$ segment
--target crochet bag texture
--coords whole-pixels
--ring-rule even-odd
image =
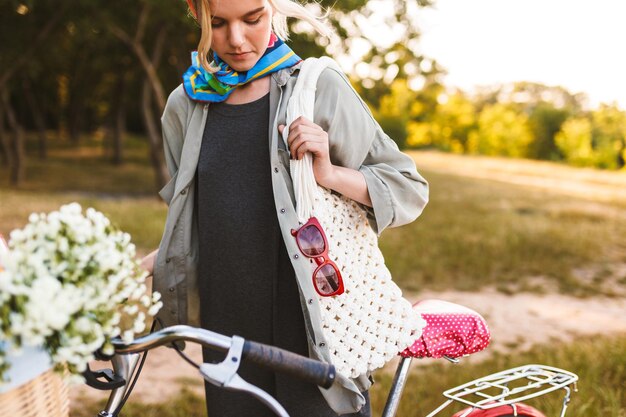
[[[341,270],[345,291],[342,295],[328,297],[318,296],[321,312],[323,331],[330,350],[331,360],[338,372],[348,377],[353,378],[381,367],[418,338],[425,324],[420,314],[414,311],[409,301],[403,298],[401,290],[392,280],[391,275],[384,262],[384,258],[379,248],[376,234],[369,224],[365,212],[356,202],[317,185],[312,168],[312,157],[308,152],[302,160],[291,160],[290,166],[296,199],[296,207],[299,220],[303,225],[312,215],[318,219],[328,239],[329,258],[335,262]],[[311,58],[304,61],[293,93],[288,103],[286,127],[301,115],[312,121],[317,79],[326,66],[341,71],[335,61],[327,57]],[[283,138],[287,142],[288,128],[284,129]],[[316,265],[312,264],[312,273]]]

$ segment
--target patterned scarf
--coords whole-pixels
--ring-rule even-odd
[[[192,65],[183,75],[183,82],[186,93],[192,100],[204,102],[220,102],[225,101],[234,89],[249,82],[285,68],[291,67],[302,60],[285,43],[272,33],[268,47],[264,54],[250,70],[239,73],[230,67],[213,52],[213,65],[219,68],[217,72],[211,73],[202,68],[198,60],[198,55],[196,51],[192,52]]]

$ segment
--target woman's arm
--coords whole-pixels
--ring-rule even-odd
[[[400,151],[394,141],[386,135],[373,117],[367,106],[351,86],[345,75],[328,67],[321,74],[317,84],[314,113],[314,122],[295,121],[290,128],[289,143],[292,157],[299,158],[306,151],[313,152],[315,177],[319,183],[361,203],[365,206],[372,227],[380,234],[385,228],[407,224],[419,216],[428,201],[428,183],[417,171],[413,159]]]
[[[158,254],[158,249],[156,249],[141,259],[140,264],[141,267],[149,273],[149,276],[152,276],[154,271],[154,265],[156,258]]]

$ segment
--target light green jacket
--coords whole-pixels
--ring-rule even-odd
[[[373,208],[368,210],[369,220],[378,234],[387,227],[407,224],[418,217],[428,200],[428,186],[423,177],[419,175],[411,158],[399,151],[395,143],[384,133],[345,76],[330,68],[324,71],[319,78],[315,102],[315,122],[328,132],[331,158],[332,163],[361,171],[365,177]],[[180,85],[169,97],[162,119],[165,156],[171,179],[159,194],[169,206],[166,223],[154,270],[154,289],[162,294],[164,306],[159,315],[165,325],[184,324],[199,325],[199,304],[197,287],[198,241],[197,220],[194,208],[196,169],[209,105],[190,100]],[[278,125],[285,123],[287,103],[296,81],[296,66],[272,74],[270,86],[269,147],[274,198],[282,234],[299,284],[301,301],[306,323],[310,357],[330,363],[329,351],[323,336],[319,306],[312,282],[310,264],[301,254],[290,231],[299,227],[294,206],[293,189],[289,171],[289,154],[278,131]],[[360,392],[368,389],[371,384],[366,374],[356,379],[339,377],[331,389],[321,391],[332,408],[339,414],[357,412],[364,404],[364,399]]]

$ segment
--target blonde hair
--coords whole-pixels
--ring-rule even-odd
[[[275,11],[272,20],[272,29],[279,38],[285,41],[289,39],[289,34],[287,18],[296,18],[304,21],[308,23],[321,35],[327,37],[331,35],[332,31],[326,22],[328,12],[318,15],[312,12],[305,7],[294,0],[267,0]],[[208,58],[210,54],[212,38],[211,14],[209,0],[193,0],[193,7],[192,11],[201,27],[201,37],[198,46],[198,59],[202,67],[210,72],[215,72],[217,69],[210,64]]]

